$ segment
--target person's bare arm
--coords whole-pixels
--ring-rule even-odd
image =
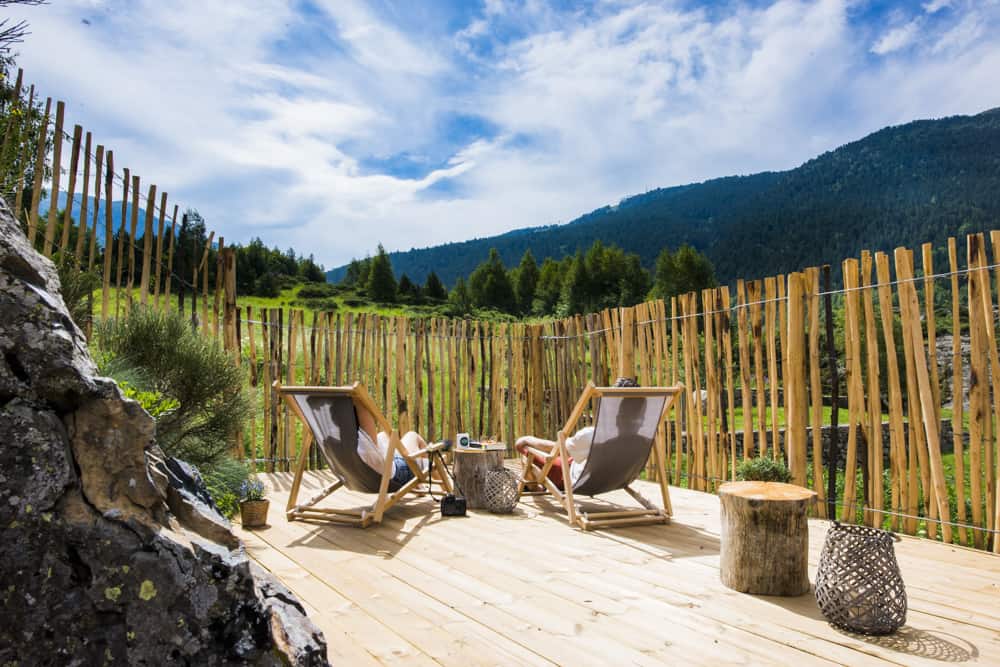
[[[544,451],[548,452],[554,449],[558,444],[554,441],[548,440],[532,436],[522,436],[515,442],[515,448],[519,449],[523,446],[527,446]]]

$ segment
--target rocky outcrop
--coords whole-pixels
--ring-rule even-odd
[[[115,382],[98,376],[84,337],[66,312],[53,264],[32,251],[6,206],[0,202],[0,555],[0,664],[179,664],[326,665],[326,643],[293,595],[251,562],[225,520],[214,511],[193,470],[164,457],[154,443],[154,422],[135,401],[124,399]]]

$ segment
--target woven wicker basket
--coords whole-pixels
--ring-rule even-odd
[[[892,634],[906,622],[907,599],[904,585],[894,553],[894,534],[885,531],[862,526],[835,523],[828,532],[817,573],[815,594],[821,613],[834,625],[853,632],[876,635]]]
[[[484,503],[487,509],[494,513],[506,514],[512,512],[518,501],[518,478],[514,473],[504,468],[499,468],[492,470],[488,470],[485,475],[484,490]]]
[[[244,528],[259,527],[267,525],[267,515],[269,507],[269,500],[255,500],[253,501],[244,501],[240,503],[241,522]]]

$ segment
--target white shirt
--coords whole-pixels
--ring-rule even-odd
[[[580,429],[571,437],[566,439],[566,444],[567,450],[573,460],[570,465],[569,471],[571,483],[575,484],[584,469],[591,447],[594,436],[594,427],[591,426]]]

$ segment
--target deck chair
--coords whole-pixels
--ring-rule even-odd
[[[275,382],[275,388],[308,430],[299,456],[286,510],[287,520],[316,519],[365,528],[374,523],[381,523],[384,513],[408,493],[421,493],[420,488],[430,489],[431,479],[418,463],[417,457],[439,455],[444,443],[433,444],[411,455],[401,443],[398,430],[393,429],[363,385],[359,383],[344,387],[283,386]],[[379,429],[390,433],[390,444],[381,474],[375,471],[358,454],[358,419],[354,402],[371,412]],[[297,502],[300,486],[311,448],[315,444],[338,480],[304,503]],[[370,506],[354,509],[318,508],[316,504],[341,487],[353,491],[378,495]],[[394,471],[393,454],[399,452],[414,474],[414,478],[400,486],[392,479]],[[440,484],[450,493],[452,486],[446,474],[442,474]]]
[[[541,494],[553,494],[566,509],[569,522],[586,530],[607,527],[669,522],[672,511],[666,479],[665,458],[662,443],[656,443],[655,435],[673,401],[683,391],[683,387],[598,387],[588,383],[564,427],[559,432],[550,452],[529,446],[522,457],[523,469],[518,491],[523,494],[526,485],[542,486]],[[599,398],[594,427],[594,439],[583,470],[574,484],[570,479],[569,454],[566,445],[567,435],[574,432],[576,425],[592,398]],[[584,513],[576,504],[575,497],[598,495],[622,489],[626,490],[643,508]],[[656,507],[630,486],[649,460],[651,449],[662,496],[663,508]],[[550,471],[557,462],[561,465],[563,484],[562,490],[549,478]]]

